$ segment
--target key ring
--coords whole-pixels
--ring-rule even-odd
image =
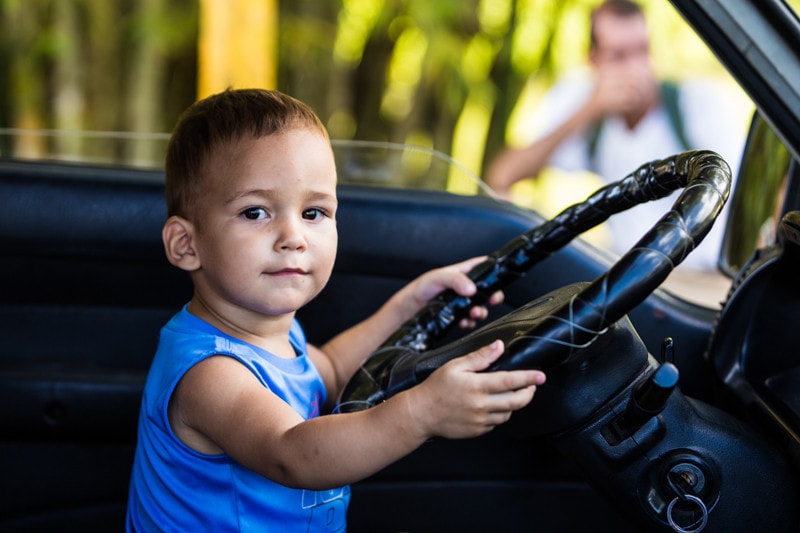
[[[693,495],[688,494],[684,496],[687,501],[695,503],[701,510],[702,516],[697,527],[693,529],[680,527],[675,521],[672,515],[672,512],[675,505],[681,498],[675,497],[670,503],[667,508],[667,518],[670,526],[678,533],[698,533],[704,529],[707,523],[708,517],[708,511],[706,506],[701,499]]]

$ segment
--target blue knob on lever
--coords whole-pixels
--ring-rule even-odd
[[[624,416],[624,424],[629,433],[633,433],[648,420],[657,415],[664,409],[670,395],[677,385],[679,380],[679,372],[676,366],[668,361],[658,367],[653,374],[639,385],[633,392]]]

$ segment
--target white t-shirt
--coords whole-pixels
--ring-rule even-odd
[[[613,116],[605,118],[592,158],[589,153],[589,132],[581,132],[567,139],[551,156],[548,165],[566,171],[592,170],[608,183],[620,180],[646,162],[671,156],[684,151],[664,108],[659,106],[650,113],[631,131],[620,116]],[[709,149],[718,153],[728,162],[735,178],[738,167],[746,131],[739,112],[734,112],[733,105],[725,91],[706,81],[685,81],[679,87],[679,107],[682,112],[685,133],[693,149]],[[537,118],[540,136],[546,135],[565,121],[589,98],[594,84],[587,71],[566,77],[552,87],[543,98]],[[608,221],[612,232],[611,250],[624,255],[669,210],[680,191],[670,197],[640,205],[611,217]],[[716,269],[727,213],[725,209],[699,247],[685,259],[682,265],[687,268],[700,269]]]

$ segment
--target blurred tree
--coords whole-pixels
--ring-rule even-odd
[[[24,128],[33,129],[45,127],[45,110],[41,104],[44,98],[45,88],[41,82],[36,82],[45,64],[44,44],[48,38],[39,31],[43,24],[43,7],[35,3],[13,2],[5,0],[2,4],[2,48],[1,52],[3,72],[0,78],[3,82],[2,91],[3,96],[2,116],[6,124]],[[17,147],[20,153],[39,152],[36,142],[27,137]]]
[[[0,127],[45,128],[148,132],[170,132],[178,116],[197,97],[231,86],[258,85],[276,87],[309,103],[322,116],[334,138],[351,138],[409,143],[435,148],[461,161],[477,173],[502,144],[515,141],[537,99],[562,71],[584,64],[588,43],[588,14],[598,0],[442,0],[234,0],[0,0]],[[713,59],[665,0],[641,0],[652,23],[655,58],[670,76],[714,72]],[[160,164],[160,148],[132,149],[116,141],[101,148],[102,154]],[[62,150],[89,149],[61,146]]]
[[[346,81],[350,66],[342,64],[336,60],[335,45],[337,26],[345,24],[346,14],[341,2],[337,0],[295,0],[279,2],[278,49],[278,88],[309,104],[323,117],[329,117],[338,109],[350,109],[352,101]]]
[[[255,87],[276,88],[276,67],[275,63],[277,39],[277,0],[199,0],[200,6],[199,31],[199,52],[198,97],[202,98],[230,87]]]
[[[152,132],[170,130],[177,116],[194,98],[196,72],[197,12],[196,0],[51,0],[0,0],[0,18],[3,30],[0,53],[1,127],[77,131],[83,130]],[[125,143],[119,135],[105,135],[106,143],[84,143],[78,134],[49,136],[18,135],[15,151],[18,155],[53,154],[72,157],[97,157],[107,160],[120,159],[131,163],[160,161],[163,155],[161,144]]]
[[[500,47],[490,75],[498,96],[492,111],[487,134],[485,157],[487,161],[506,144],[506,128],[527,83],[532,76],[543,79],[546,85],[552,83],[558,70],[554,47],[558,29],[562,26],[558,23],[564,16],[565,10],[576,9],[576,1],[550,2],[541,3],[532,14],[533,8],[522,0],[512,0],[508,9],[507,22],[499,26]],[[573,24],[568,30],[580,41],[582,28],[575,28]]]

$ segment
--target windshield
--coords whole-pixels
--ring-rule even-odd
[[[249,10],[245,8],[264,5],[260,0],[231,0],[224,4],[231,12],[253,13],[254,20],[233,20],[231,29],[220,25],[230,17],[214,16],[221,3],[204,0],[179,0],[154,7],[149,2],[59,2],[32,0],[0,3],[0,17],[4,30],[0,68],[0,158],[55,161],[154,169],[162,169],[168,134],[182,111],[198,98],[231,87],[257,86],[278,88],[308,103],[320,115],[333,140],[340,183],[393,188],[415,188],[494,196],[549,217],[586,197],[603,184],[596,173],[579,171],[567,182],[559,170],[545,169],[537,181],[525,178],[508,197],[487,185],[487,169],[504,147],[523,147],[541,132],[543,122],[534,116],[549,90],[567,73],[586,71],[590,47],[589,12],[594,3],[577,0],[558,2],[384,2],[377,0],[345,0],[337,3],[275,2],[268,9]],[[687,1],[640,0],[650,25],[651,55],[659,78],[681,83],[709,77],[718,90],[711,100],[731,99],[735,125],[717,124],[718,131],[745,137],[756,106],[672,5],[699,9],[700,3]],[[620,179],[648,160],[634,143],[619,143],[627,154],[612,178]],[[598,248],[609,249],[608,227],[583,236]],[[737,174],[742,149],[723,154]],[[786,15],[800,6],[800,0],[773,3]],[[685,292],[689,298],[698,284],[692,277]],[[664,148],[663,158],[682,148],[677,145]],[[731,7],[732,22],[747,25]],[[717,293],[724,295],[730,279],[724,278]],[[741,2],[750,9],[759,2]]]
[[[384,142],[345,140],[331,140],[337,168],[338,182],[344,184],[411,189],[439,190],[463,194],[493,195],[488,186],[466,167],[447,155],[429,148]],[[0,145],[3,159],[54,161],[100,165],[111,165],[158,170],[162,170],[169,134],[141,134],[116,132],[47,131],[7,129],[0,131]],[[154,157],[136,157],[137,152],[141,154],[152,154]]]
[[[180,0],[156,7],[141,1],[103,3],[32,1],[0,3],[0,16],[4,29],[0,69],[0,150],[3,157],[68,160],[156,168],[163,166],[163,144],[181,112],[196,99],[229,87],[260,86],[277,88],[307,102],[322,117],[333,139],[405,144],[442,152],[482,179],[487,165],[502,146],[519,143],[536,123],[529,114],[547,88],[564,73],[585,65],[589,46],[588,15],[592,3],[575,0],[559,2],[557,9],[548,3],[465,2],[459,3],[348,1],[327,5],[277,1],[266,10],[246,9],[264,4],[259,0],[231,0],[226,5],[259,18],[232,22],[231,30],[213,25],[217,1]],[[643,0],[641,4],[652,23],[653,55],[661,77],[723,76],[723,69],[666,0]]]

